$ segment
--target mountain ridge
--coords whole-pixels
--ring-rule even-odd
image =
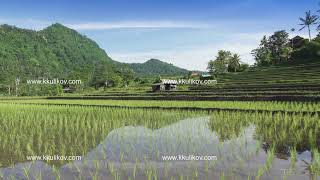
[[[150,59],[143,63],[127,63],[129,67],[131,67],[138,75],[143,76],[158,76],[165,75],[172,76],[183,75],[187,75],[189,72],[189,70],[184,69],[174,65],[170,63],[165,62],[158,59],[150,58],[152,59]]]
[[[35,79],[44,78],[51,79],[55,78],[62,79],[81,79],[84,86],[98,87],[103,86],[106,81],[120,82],[128,83],[132,77],[132,73],[138,76],[173,75],[185,75],[189,71],[161,61],[156,59],[152,59],[144,63],[132,63],[134,64],[123,63],[113,60],[95,41],[80,33],[59,23],[55,23],[41,30],[35,30],[25,29],[5,24],[0,25],[0,85],[10,86],[14,86],[16,78],[20,78],[22,83],[29,79]]]

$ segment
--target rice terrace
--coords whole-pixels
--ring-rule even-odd
[[[120,7],[119,2],[66,2],[55,3],[51,2],[26,5],[26,15],[33,17],[43,17],[52,21],[35,20],[1,19],[8,16],[6,8],[18,11],[23,4],[6,2],[0,10],[0,180],[157,180],[286,180],[320,179],[320,15],[317,3],[284,1],[280,2],[243,2],[233,0],[229,2],[213,1],[196,2],[187,0],[183,5],[178,2],[155,1],[152,5],[145,0],[140,0],[136,4],[127,2]],[[225,14],[224,8],[234,10],[234,14]],[[273,8],[273,12],[263,12],[265,7]],[[251,30],[243,24],[253,22]],[[239,25],[229,18],[239,18]],[[88,12],[86,18],[79,12]],[[170,21],[157,20],[170,17]],[[206,46],[212,48],[208,54]],[[67,9],[72,6],[78,11]],[[145,55],[150,59],[144,62]],[[265,29],[261,31],[260,22]],[[25,16],[17,13],[16,17]],[[193,46],[202,47],[195,50]],[[101,8],[109,9],[103,12]],[[108,18],[103,19],[98,14]],[[204,17],[214,18],[209,20]]]

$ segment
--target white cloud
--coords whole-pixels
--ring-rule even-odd
[[[248,63],[252,64],[254,62],[252,57],[250,53],[255,47],[253,46],[233,45],[231,49],[227,44],[224,49],[224,47],[211,46],[213,47],[200,47],[192,49],[187,49],[184,51],[155,51],[147,53],[110,53],[110,56],[114,59],[118,61],[131,63],[135,63],[137,62],[141,63],[149,59],[153,58],[161,60],[166,62],[171,63],[177,66],[191,70],[206,70],[207,65],[208,61],[214,58],[218,51],[218,50],[222,49],[229,50],[235,53],[239,53],[241,55],[242,61]]]
[[[228,50],[234,53],[238,53],[241,57],[242,61],[246,63],[253,64],[254,62],[251,51],[258,46],[260,40],[265,33],[252,33],[248,34],[242,33],[237,34],[232,34],[225,39],[223,43],[206,45],[201,45],[193,47],[182,49],[174,49],[169,51],[165,51],[157,50],[148,52],[114,53],[110,52],[110,56],[117,61],[133,63],[134,62],[139,62],[141,63],[151,58],[156,58],[183,68],[191,70],[206,70],[207,65],[208,61],[214,58],[219,50]]]
[[[186,22],[178,21],[179,22],[173,21],[122,21],[118,22],[93,22],[74,24],[65,24],[69,27],[78,30],[103,30],[110,29],[129,28],[201,28],[208,27],[208,25],[206,24],[190,22]]]
[[[0,24],[7,24],[16,26],[22,28],[30,29],[35,30],[40,30],[50,25],[51,23],[48,21],[34,19],[30,18],[24,19],[10,19],[0,18]]]
[[[106,30],[110,29],[133,28],[203,28],[210,27],[210,25],[204,23],[194,22],[180,21],[156,20],[154,21],[128,21],[106,22],[89,22],[77,23],[59,22],[70,28],[77,30]],[[38,30],[42,29],[56,22],[54,21],[42,20],[29,18],[25,19],[0,18],[0,24],[8,24],[17,26],[22,28],[26,28]]]

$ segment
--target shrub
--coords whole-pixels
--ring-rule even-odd
[[[21,96],[55,96],[60,95],[63,93],[63,89],[61,85],[32,85],[24,84],[19,88],[18,93]]]
[[[295,51],[292,56],[293,61],[297,62],[301,61],[304,62],[310,60],[318,59],[320,56],[320,42],[318,41],[312,41],[308,43],[307,42],[306,46],[305,46],[299,50]]]

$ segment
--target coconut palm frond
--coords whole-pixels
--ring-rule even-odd
[[[309,36],[309,41],[311,41],[311,37],[310,26],[317,24],[317,21],[319,18],[320,17],[316,15],[312,15],[311,11],[307,11],[305,14],[305,17],[304,18],[300,17],[299,20],[302,22],[298,25],[303,26],[299,31],[300,31],[306,28],[307,26],[308,30]]]
[[[306,26],[305,26],[300,29],[298,30],[300,31],[306,28]]]
[[[306,21],[306,20],[300,17],[299,20],[303,22],[304,24]]]

